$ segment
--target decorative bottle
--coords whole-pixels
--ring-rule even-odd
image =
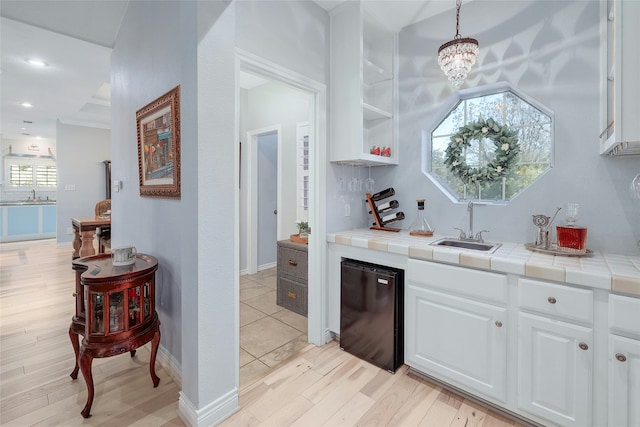
[[[421,236],[426,237],[433,236],[434,230],[430,223],[430,221],[425,214],[424,209],[425,199],[417,199],[417,213],[416,217],[414,221],[409,228],[409,234],[413,236]]]
[[[562,226],[560,225],[556,226],[557,238],[558,246],[560,250],[565,250],[571,252],[585,253],[587,249],[586,248],[587,228],[576,224],[579,205],[574,203],[568,203],[567,210],[566,225]]]

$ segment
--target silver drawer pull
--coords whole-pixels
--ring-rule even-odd
[[[291,260],[288,261],[289,265],[296,266],[297,266],[298,262],[297,264],[297,261],[289,259]]]
[[[588,348],[589,348],[587,344],[583,342],[580,342],[579,344],[579,348],[582,350],[588,350]]]
[[[548,301],[551,304],[555,304],[557,302],[556,298],[552,297],[550,297],[549,296]]]
[[[617,360],[621,362],[625,362],[627,360],[626,356],[620,353],[617,353],[615,356]]]
[[[501,328],[503,325],[501,321],[497,320],[495,322],[496,327]]]

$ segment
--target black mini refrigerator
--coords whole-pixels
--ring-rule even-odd
[[[404,270],[347,259],[341,261],[341,299],[340,322],[340,348],[385,370],[393,372],[404,363]]]

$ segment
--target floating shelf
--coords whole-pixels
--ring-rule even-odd
[[[391,113],[371,105],[363,102],[363,112],[364,116],[363,117],[365,121],[371,121],[375,120],[390,119],[394,117]]]

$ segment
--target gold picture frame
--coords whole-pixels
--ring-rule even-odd
[[[145,197],[170,198],[180,199],[181,195],[180,140],[180,84],[171,90],[140,109],[136,113],[137,138],[138,142],[138,156],[140,196]]]

